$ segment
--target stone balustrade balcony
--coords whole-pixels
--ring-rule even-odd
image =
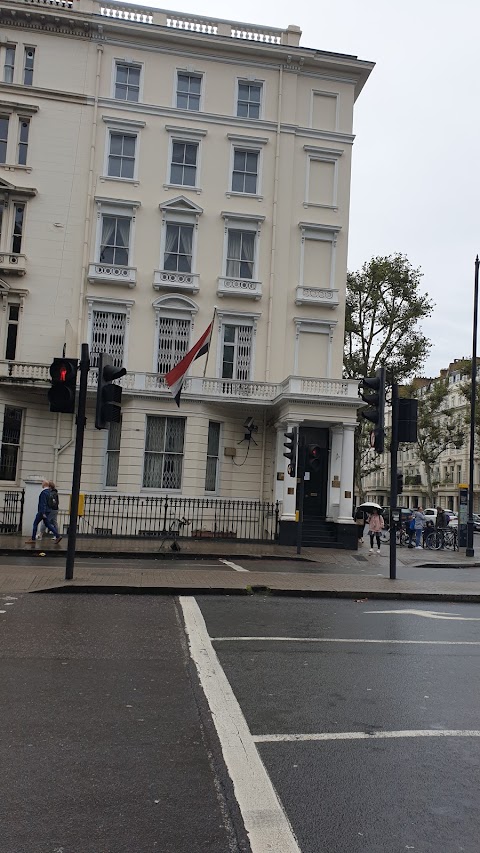
[[[255,299],[258,300],[262,297],[262,286],[261,282],[250,279],[242,278],[226,277],[218,277],[217,292],[218,296],[231,296]]]
[[[88,271],[88,279],[90,283],[109,283],[123,285],[132,288],[136,286],[137,269],[133,267],[101,263],[90,263]]]
[[[177,291],[192,293],[198,293],[200,277],[199,274],[173,271],[159,270],[154,270],[153,288],[156,290],[169,290],[173,289]]]
[[[26,256],[23,254],[7,252],[2,252],[0,255],[0,272],[14,274],[21,276],[25,275],[26,271]]]
[[[323,288],[308,286],[297,286],[296,291],[296,296],[295,301],[297,305],[307,304],[314,305],[325,306],[333,309],[339,306],[339,292],[337,289]]]
[[[208,377],[187,377],[183,386],[182,396],[201,400],[244,402],[255,405],[273,405],[288,399],[318,401],[336,401],[344,403],[361,405],[358,395],[358,381],[347,379],[338,380],[325,378],[315,378],[290,376],[280,382],[247,381]],[[49,365],[40,365],[31,363],[1,360],[0,365],[0,383],[18,385],[29,387],[41,386],[50,387]],[[126,395],[133,395],[172,398],[163,378],[160,374],[141,372],[129,372],[118,381]],[[89,371],[88,384],[89,391],[94,391],[97,386],[97,371],[93,369]]]

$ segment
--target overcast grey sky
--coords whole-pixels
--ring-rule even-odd
[[[377,64],[356,104],[349,249],[349,269],[356,270],[372,256],[401,252],[423,271],[423,288],[436,303],[434,313],[423,329],[434,344],[423,373],[434,376],[453,359],[471,354],[474,263],[480,244],[478,224],[479,172],[479,74],[480,0],[344,0],[336,4],[308,0],[295,4],[282,0],[243,0],[241,7],[214,0],[189,0],[160,4],[147,0],[147,4],[180,11],[280,27],[293,23],[302,27],[302,46],[356,55]]]

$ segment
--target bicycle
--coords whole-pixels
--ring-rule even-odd
[[[396,531],[396,542],[397,546],[407,546],[409,542],[409,536],[404,524],[402,524],[401,529]],[[386,529],[384,528],[380,534],[381,542],[388,543],[390,542],[390,528]]]
[[[173,518],[170,522],[168,529],[164,528],[160,533],[161,541],[160,549],[161,551],[167,541],[172,540],[170,547],[171,550],[177,552],[181,550],[177,540],[183,527],[184,527],[190,524],[192,522],[184,517],[180,518]]]
[[[457,532],[456,528],[438,528],[427,535],[425,539],[425,546],[431,550],[438,550],[442,548],[453,548],[453,551],[458,550],[457,537]]]

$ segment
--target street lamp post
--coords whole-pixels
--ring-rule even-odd
[[[469,470],[468,509],[467,538],[466,556],[473,557],[474,553],[473,540],[474,542],[474,523],[473,519],[474,489],[474,461],[475,439],[475,419],[476,397],[477,350],[477,330],[478,308],[479,270],[480,261],[477,254],[475,262],[474,297],[473,326],[472,361],[471,374],[471,395],[470,418],[470,447]]]

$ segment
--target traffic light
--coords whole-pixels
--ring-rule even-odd
[[[98,429],[106,429],[109,422],[119,423],[121,418],[121,408],[122,388],[118,385],[112,384],[115,380],[123,376],[127,373],[126,369],[113,366],[113,360],[111,356],[105,353],[99,353],[98,376],[98,381],[96,405],[95,427]]]
[[[322,463],[322,448],[319,446],[314,444],[310,444],[307,449],[306,465],[306,469],[312,472],[316,472],[320,470]]]
[[[383,366],[376,370],[376,377],[365,377],[360,380],[359,392],[359,396],[368,404],[368,408],[361,410],[361,416],[375,425],[375,429],[370,433],[370,444],[376,453],[380,454],[384,452],[385,407],[385,398],[386,370]]]
[[[398,442],[417,442],[418,401],[417,399],[403,398],[398,399]]]
[[[48,392],[48,397],[51,412],[74,413],[75,409],[76,385],[76,381],[78,366],[78,360],[67,358],[54,358],[50,368],[50,373],[52,381],[51,387]]]
[[[284,435],[285,439],[284,446],[288,449],[283,454],[290,462],[288,469],[289,474],[292,478],[296,476],[297,453],[298,441],[298,431],[296,427],[294,427],[291,432],[285,432]]]
[[[401,495],[403,492],[403,473],[397,473],[397,496]]]

